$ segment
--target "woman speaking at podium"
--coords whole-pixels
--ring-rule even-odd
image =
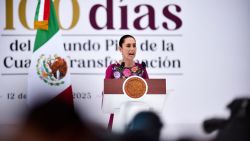
[[[148,75],[146,69],[146,65],[143,61],[141,64],[137,62],[134,61],[134,59],[136,55],[136,50],[137,50],[136,46],[136,42],[135,38],[131,35],[125,35],[121,37],[119,41],[119,51],[121,52],[122,56],[122,60],[113,64],[109,65],[106,71],[105,79],[118,79],[127,78],[131,76],[139,76],[145,79],[148,79]],[[108,130],[111,131],[113,122],[114,114],[111,114],[109,120],[108,126]]]
[[[136,57],[136,52],[137,48],[136,47],[136,42],[135,38],[131,35],[125,35],[121,37],[119,41],[119,49],[122,55],[122,60],[113,64],[109,65],[107,69],[106,70],[106,74],[105,79],[111,79],[128,78],[128,77],[136,75],[141,77],[145,79],[148,79],[148,75],[146,69],[146,65],[143,61],[141,64],[137,62],[134,61],[135,55]]]

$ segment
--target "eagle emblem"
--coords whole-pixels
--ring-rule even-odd
[[[61,57],[55,54],[55,55],[47,57],[43,54],[40,54],[42,55],[38,58],[36,67],[38,76],[46,83],[52,86],[59,86],[60,84],[64,84],[63,78],[66,76],[67,72],[67,64],[64,58]]]

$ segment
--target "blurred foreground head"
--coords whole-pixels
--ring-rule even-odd
[[[148,112],[141,112],[137,114],[129,124],[127,127],[126,131],[125,140],[131,140],[136,141],[134,140],[153,141],[158,141],[159,139],[161,129],[163,125],[160,119],[155,113],[146,111]]]
[[[32,109],[29,113],[19,134],[18,135],[14,140],[17,141],[71,141],[94,140],[98,140],[94,134],[81,120],[80,118],[74,110],[73,107],[61,101],[54,101],[52,102],[43,104],[36,107]]]

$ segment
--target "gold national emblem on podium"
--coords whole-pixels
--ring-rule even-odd
[[[137,76],[133,76],[128,78],[127,79],[124,83],[124,91],[129,97],[134,98],[139,98],[143,96],[145,93],[146,95],[147,90],[147,86],[146,81],[141,78]]]

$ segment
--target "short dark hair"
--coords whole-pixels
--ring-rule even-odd
[[[128,38],[133,38],[135,41],[135,38],[131,35],[125,35],[121,37],[119,41],[119,46],[122,47],[122,43],[123,44],[125,39]]]

